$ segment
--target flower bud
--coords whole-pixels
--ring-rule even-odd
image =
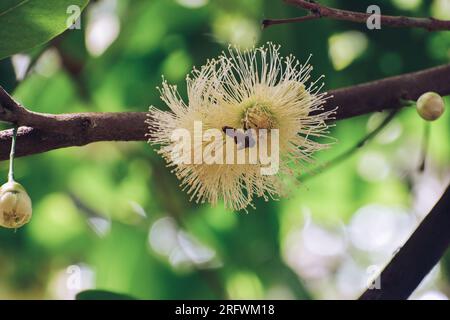
[[[32,206],[30,198],[22,185],[14,181],[10,181],[0,186],[0,226],[8,228],[18,228],[24,225],[31,219],[32,213]]]
[[[445,109],[444,99],[438,94],[434,92],[427,92],[422,94],[417,101],[416,106],[418,114],[424,119],[428,121],[433,121],[439,118],[443,113]]]

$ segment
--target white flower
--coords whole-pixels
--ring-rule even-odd
[[[293,176],[297,173],[294,165],[311,160],[311,153],[329,146],[318,142],[316,138],[325,136],[328,128],[326,121],[330,119],[334,111],[323,112],[322,106],[326,98],[326,93],[318,93],[324,84],[320,82],[322,77],[313,82],[308,83],[312,66],[307,63],[302,64],[291,55],[284,58],[279,55],[279,46],[269,45],[242,52],[238,49],[231,48],[216,59],[210,60],[199,70],[194,68],[191,74],[186,77],[188,102],[184,102],[178,93],[176,87],[164,81],[160,90],[162,99],[171,110],[166,112],[150,106],[148,119],[150,143],[161,145],[159,152],[182,182],[181,186],[198,202],[209,202],[215,205],[221,198],[227,207],[237,210],[243,209],[252,204],[255,197],[262,197],[266,200],[285,194],[283,176]],[[179,151],[180,143],[172,138],[179,128],[190,134],[189,143],[190,149],[181,162],[173,156]],[[254,162],[248,161],[252,151],[261,150],[263,145],[267,146],[267,159],[274,161],[269,163],[260,157]],[[242,153],[247,161],[243,164],[237,164],[237,152]],[[204,134],[197,142],[199,123]],[[239,129],[234,137],[226,129]],[[264,173],[268,166],[272,166],[274,170]],[[230,155],[229,142],[235,147]],[[240,136],[244,137],[242,141],[237,141]],[[218,161],[211,163],[211,157]],[[227,156],[235,162],[227,161]]]

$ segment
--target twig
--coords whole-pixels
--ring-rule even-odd
[[[82,146],[93,142],[104,141],[145,141],[149,128],[145,122],[147,118],[147,112],[89,113],[60,114],[58,115],[33,112],[25,108],[15,101],[4,89],[0,86],[0,120],[22,126],[18,131],[16,157],[24,156],[72,146]],[[337,106],[336,120],[344,119],[360,115],[388,109],[398,109],[402,107],[402,100],[416,100],[424,92],[433,91],[445,96],[450,94],[450,64],[433,68],[336,90],[328,91],[332,97],[323,106],[325,111],[333,110]],[[8,158],[12,130],[0,131],[0,161]]]
[[[430,133],[430,131],[431,127],[429,122],[425,121],[424,124],[424,130],[422,140],[422,146],[421,161],[419,167],[419,172],[423,172],[425,169],[429,143]]]
[[[450,243],[450,186],[448,186],[445,192],[438,202],[431,211],[424,219],[399,251],[381,273],[379,277],[380,283],[380,289],[368,289],[361,295],[360,300],[394,300],[407,299],[424,278],[438,262],[448,248]]]
[[[365,23],[373,15],[369,13],[358,12],[338,9],[326,6],[313,1],[301,0],[285,0],[285,2],[309,11],[314,18],[305,19],[300,18],[280,19],[273,20],[269,19],[265,19],[262,23],[264,27],[267,27],[276,24],[281,24],[297,22],[314,19],[323,18],[328,18],[336,20],[349,21],[359,23]],[[382,26],[386,26],[402,28],[422,28],[431,31],[437,31],[450,30],[450,21],[441,20],[430,17],[431,18],[423,18],[399,16],[380,15],[380,22]]]
[[[365,136],[352,147],[347,150],[341,154],[337,156],[331,160],[310,170],[311,173],[306,173],[301,175],[298,179],[299,181],[304,182],[309,179],[315,177],[326,170],[331,168],[337,165],[348,158],[356,152],[369,141],[373,138],[389,124],[399,110],[394,108],[388,115],[376,128]]]
[[[320,19],[320,16],[315,14],[310,14],[305,16],[292,18],[282,19],[265,19],[261,21],[263,28],[266,28],[272,25],[283,24],[301,22],[305,21],[312,20]]]
[[[8,182],[14,182],[14,163],[16,144],[17,128],[16,126],[12,129],[13,131],[11,142],[11,146],[9,162]]]

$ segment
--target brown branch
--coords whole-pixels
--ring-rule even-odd
[[[438,93],[442,96],[450,95],[450,64],[445,65],[420,71],[387,78],[331,91],[329,93],[333,95],[333,99],[329,99],[324,106],[325,110],[331,110],[335,106],[339,106],[336,118],[341,119],[348,118],[377,111],[400,108],[405,100],[411,100],[416,101],[422,93],[429,91],[433,91]]]
[[[349,21],[359,23],[365,23],[373,15],[369,13],[358,12],[338,9],[326,6],[313,1],[301,0],[285,0],[286,3],[294,5],[303,9],[308,10],[313,18],[303,19],[304,17],[285,19],[274,19],[276,20],[266,19],[262,21],[263,27],[267,27],[276,24],[283,24],[321,18],[328,18],[336,20]],[[431,18],[423,18],[399,16],[380,15],[380,22],[382,26],[386,26],[404,28],[422,28],[431,31],[435,31],[450,30],[450,21],[441,20],[430,17]]]
[[[441,198],[428,215],[427,215],[404,245],[381,273],[379,277],[380,283],[380,289],[369,289],[365,291],[359,299],[362,300],[394,300],[407,299],[422,280],[438,262],[448,248],[450,243],[450,185]]]
[[[145,141],[148,127],[145,121],[147,116],[145,112],[100,113],[50,114],[37,113],[28,110],[12,99],[6,91],[0,87],[0,120],[12,123],[23,127],[19,128],[16,153],[17,156],[24,156],[72,146],[80,146],[99,141]],[[444,96],[450,94],[450,64],[425,70],[331,91],[328,93],[334,97],[327,100],[324,106],[324,110],[331,110],[338,106],[336,118],[338,120],[387,109],[397,109],[403,106],[402,100],[416,100],[423,92],[434,91]],[[5,130],[0,132],[0,160],[8,159],[12,130]]]
[[[291,23],[304,22],[304,21],[320,19],[321,17],[318,15],[314,14],[310,14],[304,16],[292,18],[280,19],[266,19],[262,20],[263,29],[264,28],[266,28],[272,25],[283,24]]]
[[[53,132],[24,126],[18,129],[16,150],[15,157],[20,157],[49,151],[61,148],[76,146],[83,146],[93,142],[106,141],[146,141],[145,135],[147,128],[144,122],[146,118],[146,113],[133,112],[123,113],[112,113],[110,116],[107,112],[102,116],[97,118],[95,121],[100,126],[88,128],[81,127],[72,134],[68,132],[67,134],[57,132]],[[11,143],[12,133],[12,129],[0,131],[0,160],[7,160]],[[115,121],[119,125],[110,127],[109,119]]]

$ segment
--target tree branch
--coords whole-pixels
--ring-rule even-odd
[[[22,156],[49,151],[55,149],[73,146],[80,146],[99,141],[146,141],[149,127],[146,123],[147,112],[98,113],[48,114],[33,112],[25,108],[11,98],[9,94],[0,86],[0,120],[23,126],[18,130],[16,156]],[[339,107],[336,114],[336,119],[338,120],[387,109],[398,109],[402,107],[402,100],[416,100],[423,92],[434,91],[443,96],[450,94],[450,64],[415,72],[331,91],[328,93],[334,97],[323,104],[326,111]],[[0,160],[7,160],[13,130],[5,130],[0,132]]]
[[[83,140],[90,142],[106,140],[121,140],[125,141],[134,140],[146,140],[143,136],[147,130],[145,123],[146,113],[142,112],[93,113],[51,114],[33,112],[25,108],[17,102],[0,86],[0,120],[22,126],[26,126],[42,130],[47,132],[58,133],[71,136],[78,135],[77,137],[70,137],[84,145]]]
[[[329,99],[324,107],[326,111],[331,110],[336,106],[339,106],[336,117],[338,120],[387,109],[394,109],[401,108],[404,100],[411,100],[416,101],[424,92],[431,91],[438,93],[442,96],[450,95],[450,64],[445,65],[420,71],[387,78],[331,91],[329,93],[333,95],[333,99]]]
[[[448,186],[444,194],[432,210],[424,219],[405,244],[381,273],[380,278],[380,289],[368,289],[361,295],[360,300],[394,300],[407,299],[422,280],[438,262],[448,248],[450,243],[450,186]]]
[[[365,23],[372,14],[338,9],[325,6],[313,1],[301,0],[285,0],[285,2],[309,11],[311,15],[303,17],[286,19],[265,19],[262,23],[263,27],[267,27],[276,24],[282,24],[296,22],[301,22],[305,20],[309,20],[321,18],[328,18],[338,20],[349,21],[359,23]],[[380,15],[380,21],[382,26],[386,26],[404,28],[422,28],[431,31],[435,31],[450,30],[450,21],[441,20],[430,17],[431,18],[422,18],[399,16]],[[307,19],[306,17],[312,17]]]
[[[83,146],[93,142],[106,141],[144,141],[148,139],[145,136],[147,131],[147,127],[144,122],[146,118],[146,113],[132,113],[124,113],[112,114],[113,117],[109,117],[108,114],[97,119],[100,126],[95,128],[75,130],[76,134],[66,134],[37,129],[29,127],[21,127],[18,129],[16,150],[16,157],[20,157],[49,151],[61,148],[76,146]],[[7,160],[12,136],[12,129],[0,131],[0,160]],[[103,129],[109,126],[108,119],[114,119],[120,121],[120,126]]]

